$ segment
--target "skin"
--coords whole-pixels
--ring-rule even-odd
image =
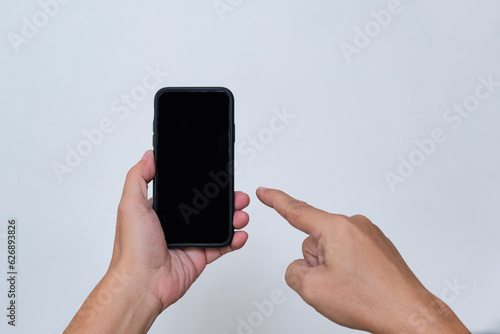
[[[158,315],[166,308],[180,299],[208,265],[225,254],[241,248],[246,243],[248,236],[245,231],[236,231],[230,246],[221,249],[205,248],[168,249],[158,217],[152,207],[152,201],[147,199],[147,185],[153,179],[155,172],[153,151],[147,151],[141,161],[130,170],[127,175],[121,200],[118,209],[115,240],[112,258],[108,271],[86,300],[67,328],[64,333],[146,333]],[[249,205],[249,196],[241,192],[235,192],[235,211],[233,223],[235,229],[242,229],[248,224],[249,216],[242,210]]]
[[[414,275],[390,240],[366,217],[358,215],[350,217],[330,213],[317,209],[278,190],[272,189],[258,188],[257,197],[265,204],[274,209],[294,227],[309,235],[302,244],[303,259],[296,260],[288,267],[285,277],[287,284],[320,313],[332,321],[346,327],[378,333],[470,333],[448,306],[427,290]]]
[[[320,313],[332,321],[344,326],[374,333],[470,333],[448,306],[427,290],[411,271],[395,247],[380,229],[363,216],[348,217],[319,210],[278,190],[259,188],[256,195],[266,205],[274,209],[294,227],[307,234],[302,247],[304,258],[294,261],[288,268],[285,275],[286,283]],[[208,264],[225,254],[243,247],[249,236],[243,231],[237,231],[230,246],[220,249],[189,248],[168,250],[158,217],[152,208],[152,201],[147,199],[147,185],[155,175],[153,152],[148,151],[141,160],[128,172],[118,210],[116,232],[113,254],[108,271],[86,300],[67,328],[64,333],[146,333],[158,315],[184,295]],[[250,217],[242,210],[249,205],[249,196],[241,192],[235,192],[234,228],[239,230],[247,225]]]

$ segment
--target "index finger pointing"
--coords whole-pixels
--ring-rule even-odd
[[[273,208],[294,227],[314,237],[318,237],[319,236],[322,224],[329,215],[329,213],[318,209],[302,201],[300,201],[279,190],[273,189],[259,188],[257,191],[257,196],[261,202],[270,207]]]

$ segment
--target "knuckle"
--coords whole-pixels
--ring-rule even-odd
[[[357,222],[359,222],[366,223],[371,221],[365,216],[360,214],[356,214],[356,215],[351,216],[351,219]]]
[[[290,287],[295,290],[300,290],[300,289],[302,282],[302,277],[299,273],[300,261],[302,260],[295,260],[288,266],[285,275],[285,280]]]
[[[288,285],[293,289],[295,290],[298,282],[296,275],[293,268],[295,262],[292,262],[287,268],[285,274],[285,280]]]
[[[132,168],[127,172],[125,182],[130,182],[131,179],[133,179],[135,172],[135,168]]]
[[[124,201],[120,201],[119,206],[118,204],[117,215],[117,220],[120,221],[126,216],[127,206],[122,202]]]
[[[312,301],[316,300],[321,292],[322,285],[318,282],[318,278],[315,274],[311,273],[307,273],[302,277],[300,289],[302,298],[309,303]]]
[[[361,234],[373,236],[385,236],[380,228],[369,219],[367,217],[358,214],[351,217],[350,216],[351,223],[352,221],[351,226],[352,226],[358,231],[356,231],[358,235]]]
[[[376,230],[380,230],[377,225],[376,225],[369,219],[366,216],[358,214],[351,217],[351,220],[359,227],[365,229]]]
[[[305,239],[302,244],[302,250],[303,254],[307,251],[309,247],[309,242],[310,242],[309,238],[311,237],[309,237]]]
[[[371,229],[375,226],[374,225],[367,217],[363,215],[358,214],[350,217],[351,224],[359,228],[364,229]]]
[[[290,264],[286,271],[285,276],[285,280],[288,285],[294,290],[308,303],[317,299],[321,292],[322,287],[315,272],[311,271],[300,271],[299,266],[298,259]]]

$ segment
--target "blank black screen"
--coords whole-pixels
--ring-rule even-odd
[[[164,229],[167,244],[225,244],[232,236],[232,171],[231,167],[232,155],[230,148],[232,141],[231,133],[232,125],[232,98],[226,91],[191,91],[167,90],[160,93],[156,103],[155,155],[156,165],[155,188],[155,208]]]

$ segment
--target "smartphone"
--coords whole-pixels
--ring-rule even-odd
[[[233,239],[234,191],[234,98],[230,90],[220,87],[174,87],[160,89],[155,96],[155,103],[153,143],[155,158],[156,173],[153,182],[153,207],[158,216],[163,228],[168,247],[223,247],[229,245]]]

